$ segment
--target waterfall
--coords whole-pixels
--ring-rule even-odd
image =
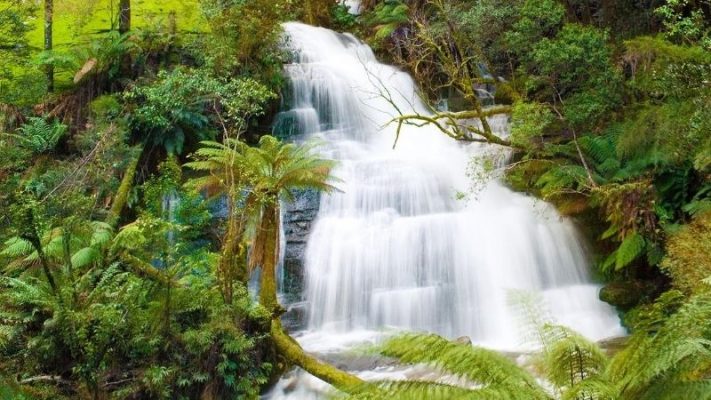
[[[430,126],[404,126],[394,149],[396,125],[387,123],[399,113],[429,113],[411,77],[398,69],[378,62],[370,48],[352,36],[298,23],[284,24],[296,60],[285,68],[293,89],[287,111],[280,114],[275,125],[290,125],[292,133],[324,140],[323,155],[340,161],[333,174],[341,180],[339,192],[321,195],[320,210],[308,241],[305,258],[306,278],[305,299],[309,305],[308,334],[300,339],[307,350],[316,351],[337,347],[349,334],[397,329],[437,332],[448,337],[469,336],[474,343],[500,349],[518,349],[526,342],[518,314],[510,299],[513,290],[533,292],[545,300],[552,318],[594,340],[624,334],[614,309],[597,299],[598,286],[590,282],[586,253],[573,224],[546,203],[508,189],[497,179],[482,183],[482,187],[463,200],[457,194],[467,192],[473,183],[469,171],[477,169],[477,161],[493,151],[506,151],[490,145],[457,142]],[[507,135],[508,119],[502,116],[491,118],[492,127],[501,135]]]

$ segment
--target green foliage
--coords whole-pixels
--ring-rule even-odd
[[[545,378],[544,389],[524,367],[516,364],[498,354],[468,345],[457,344],[434,335],[406,334],[395,337],[376,347],[377,352],[408,364],[422,364],[459,379],[457,384],[427,381],[380,382],[374,387],[366,387],[363,392],[346,398],[362,399],[409,398],[461,398],[512,399],[557,398],[575,400],[593,399],[618,400],[695,398],[706,399],[711,396],[711,390],[706,373],[711,365],[710,329],[707,322],[711,308],[711,294],[708,285],[686,301],[678,292],[671,291],[660,298],[640,320],[638,330],[632,334],[622,350],[610,356],[597,345],[569,329],[548,323],[539,298],[526,298],[523,309],[527,314],[523,316],[533,325],[539,348],[532,361],[537,372]]]
[[[564,101],[560,98],[556,99],[564,103],[563,114],[572,125],[577,126],[603,117],[618,101],[615,91],[619,78],[611,61],[611,50],[607,45],[607,35],[597,29],[574,24],[566,24],[554,38],[544,38],[533,46],[531,57],[532,63],[529,67],[535,75],[539,76],[538,80],[545,81],[553,88],[552,98],[563,96],[570,97]]]
[[[237,0],[223,1],[219,0],[202,0],[200,4],[207,19],[211,33],[199,41],[203,44],[200,50],[207,66],[212,70],[214,75],[225,78],[230,78],[236,75],[249,77],[263,83],[271,89],[275,90],[282,84],[281,69],[286,55],[280,46],[281,30],[279,23],[285,19],[288,13],[289,1],[281,0],[276,1],[268,0],[243,1]]]
[[[468,42],[477,44],[481,49],[490,69],[495,72],[497,76],[506,76],[510,74],[511,51],[508,44],[509,35],[516,35],[523,36],[523,32],[515,34],[509,33],[518,19],[523,0],[479,0],[475,7],[464,6],[454,16],[466,37]],[[519,40],[512,37],[512,41]],[[500,91],[501,87],[496,89]]]
[[[36,154],[44,153],[53,151],[59,142],[67,132],[67,126],[57,121],[48,122],[45,118],[33,117],[26,124],[19,128],[19,134],[8,135],[17,140],[20,146]]]
[[[708,21],[708,17],[704,15],[702,3],[707,7],[711,7],[711,3],[707,0],[694,1],[692,0],[667,0],[665,4],[655,10],[655,12],[662,20],[665,30],[665,35],[671,40],[687,44],[699,43],[707,49],[711,49],[711,26]]]
[[[699,46],[682,46],[671,43],[660,38],[644,36],[625,41],[626,52],[624,59],[633,74],[630,83],[631,88],[639,92],[639,96],[661,99],[672,97],[687,99],[708,93],[708,86],[704,83],[711,69],[711,56],[707,50]]]
[[[397,359],[406,364],[423,364],[465,380],[471,385],[467,387],[426,381],[416,382],[381,382],[374,388],[370,388],[361,393],[346,398],[352,399],[382,399],[386,398],[407,399],[443,399],[460,398],[483,399],[549,399],[547,393],[537,385],[533,377],[510,360],[496,352],[464,344],[457,344],[435,335],[424,335],[406,334],[389,339],[376,349],[380,354]]]
[[[238,290],[233,305],[226,305],[210,279],[215,258],[181,245],[174,247],[169,236],[174,229],[180,232],[190,229],[180,221],[166,221],[147,213],[132,226],[127,227],[115,238],[109,227],[101,222],[69,221],[62,227],[49,230],[39,246],[22,237],[9,240],[0,257],[15,259],[9,266],[48,264],[57,289],[35,276],[31,269],[21,269],[9,276],[0,278],[3,289],[0,295],[0,353],[4,360],[16,360],[3,365],[3,371],[17,371],[27,376],[46,373],[63,376],[72,384],[51,388],[49,398],[73,397],[78,393],[112,393],[118,397],[149,396],[160,398],[192,397],[207,390],[216,396],[255,397],[269,367],[259,361],[257,347],[260,336],[246,334],[241,324],[260,324],[259,320],[265,318],[263,311],[252,302],[244,288]],[[159,271],[149,261],[163,266]]]
[[[671,275],[675,287],[688,293],[699,291],[705,287],[703,280],[711,276],[711,213],[707,211],[696,215],[691,223],[682,227],[679,231],[671,235],[666,246],[667,254],[662,263],[663,269]]]
[[[93,117],[99,122],[111,120],[119,116],[121,112],[121,105],[116,96],[108,95],[103,95],[93,100],[89,106]]]
[[[514,105],[511,116],[511,142],[524,148],[534,148],[542,144],[544,132],[555,122],[555,117],[550,109],[541,104],[536,103],[516,102]]]
[[[386,40],[401,26],[409,21],[409,9],[407,5],[397,0],[388,0],[377,5],[372,12],[363,17],[366,25],[374,29],[374,37],[376,45],[381,44]]]
[[[658,329],[639,331],[632,336],[624,350],[613,358],[608,374],[613,381],[630,398],[707,398],[711,395],[707,380],[702,372],[709,368],[709,335],[708,324],[700,322],[708,320],[711,305],[708,288],[699,294],[690,298],[675,312],[661,320],[653,315],[651,320],[658,324]]]
[[[76,66],[81,67],[84,62],[88,60],[96,60],[97,64],[94,68],[94,73],[106,73],[108,79],[119,78],[122,58],[136,49],[136,43],[131,40],[130,33],[121,34],[117,31],[110,31],[104,35],[94,38],[84,47],[80,48],[78,52],[73,56],[77,62]]]
[[[293,197],[292,189],[314,188],[326,191],[334,190],[332,184],[333,178],[329,175],[334,161],[322,159],[315,155],[314,150],[319,144],[315,142],[300,145],[292,143],[284,143],[269,135],[264,135],[260,140],[258,147],[252,147],[233,139],[228,139],[223,143],[203,142],[203,147],[196,151],[194,157],[198,160],[185,165],[199,171],[208,171],[212,174],[204,179],[199,178],[191,184],[200,188],[222,185],[222,190],[228,191],[230,182],[225,178],[228,174],[237,177],[238,187],[251,187],[251,194],[257,203],[272,204],[282,197],[289,200]]]
[[[344,4],[339,4],[334,5],[331,11],[331,16],[334,26],[339,30],[346,30],[350,29],[354,27],[356,23],[356,16],[349,11],[349,7]]]
[[[525,57],[528,52],[532,50],[532,45],[545,38],[554,37],[562,26],[565,13],[564,7],[558,2],[554,0],[525,0],[518,10],[518,18],[510,30],[505,33],[508,50],[520,56]]]
[[[641,255],[642,255],[646,245],[645,239],[640,234],[633,232],[624,239],[616,250],[610,254],[608,258],[602,266],[603,270],[606,270],[614,265],[614,270],[618,271],[629,265]]]
[[[145,86],[138,86],[126,94],[125,99],[135,105],[131,113],[131,125],[134,131],[142,140],[151,145],[162,146],[168,154],[181,154],[186,144],[191,146],[202,140],[214,137],[215,133],[212,122],[223,125],[227,134],[235,134],[243,131],[249,118],[261,114],[263,103],[275,96],[262,85],[249,78],[221,80],[211,75],[205,70],[194,70],[178,68],[170,72],[164,71],[159,72],[157,81]]]
[[[31,46],[28,37],[28,33],[32,28],[32,16],[36,13],[37,6],[32,2],[22,2],[7,0],[1,0],[0,5],[0,60],[0,103],[17,104],[25,105],[31,104],[39,98],[44,92],[41,72],[31,64]]]

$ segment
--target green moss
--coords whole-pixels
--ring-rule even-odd
[[[669,238],[667,245],[667,255],[662,262],[662,267],[671,277],[675,287],[687,293],[694,292],[707,285],[702,282],[711,276],[711,212],[707,212],[697,216],[690,224],[683,227]]]

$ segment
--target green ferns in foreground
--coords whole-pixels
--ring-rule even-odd
[[[668,292],[643,319],[646,327],[635,332],[627,341],[623,349],[610,357],[603,348],[564,327],[548,324],[537,327],[540,350],[531,356],[523,368],[499,353],[465,344],[454,343],[435,335],[408,334],[391,338],[376,349],[381,355],[394,358],[405,364],[428,366],[444,374],[442,381],[386,381],[364,386],[363,392],[341,398],[354,399],[488,399],[634,400],[711,399],[711,329],[702,322],[711,319],[711,286],[707,285],[680,306],[679,297]]]

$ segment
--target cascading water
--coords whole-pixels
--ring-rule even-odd
[[[340,179],[340,192],[322,196],[319,214],[309,238],[305,259],[306,286],[305,297],[309,307],[308,333],[299,339],[308,351],[329,351],[352,339],[354,331],[361,338],[390,328],[436,332],[449,337],[469,336],[474,343],[501,349],[519,349],[525,342],[517,313],[509,300],[512,289],[540,293],[555,320],[595,340],[624,333],[614,310],[596,297],[599,287],[589,282],[586,256],[573,225],[545,203],[507,189],[497,180],[489,181],[467,200],[458,199],[457,193],[466,192],[473,179],[465,173],[472,168],[471,160],[483,157],[494,146],[457,143],[432,127],[404,126],[394,149],[396,125],[387,123],[399,113],[429,113],[418,97],[416,85],[406,73],[378,62],[371,49],[350,35],[292,22],[284,26],[297,60],[285,68],[292,85],[291,109],[280,114],[276,127],[292,126],[293,131],[307,137],[321,137],[325,142],[324,155],[340,161],[333,173]],[[492,127],[500,134],[506,134],[507,117],[491,118]]]

